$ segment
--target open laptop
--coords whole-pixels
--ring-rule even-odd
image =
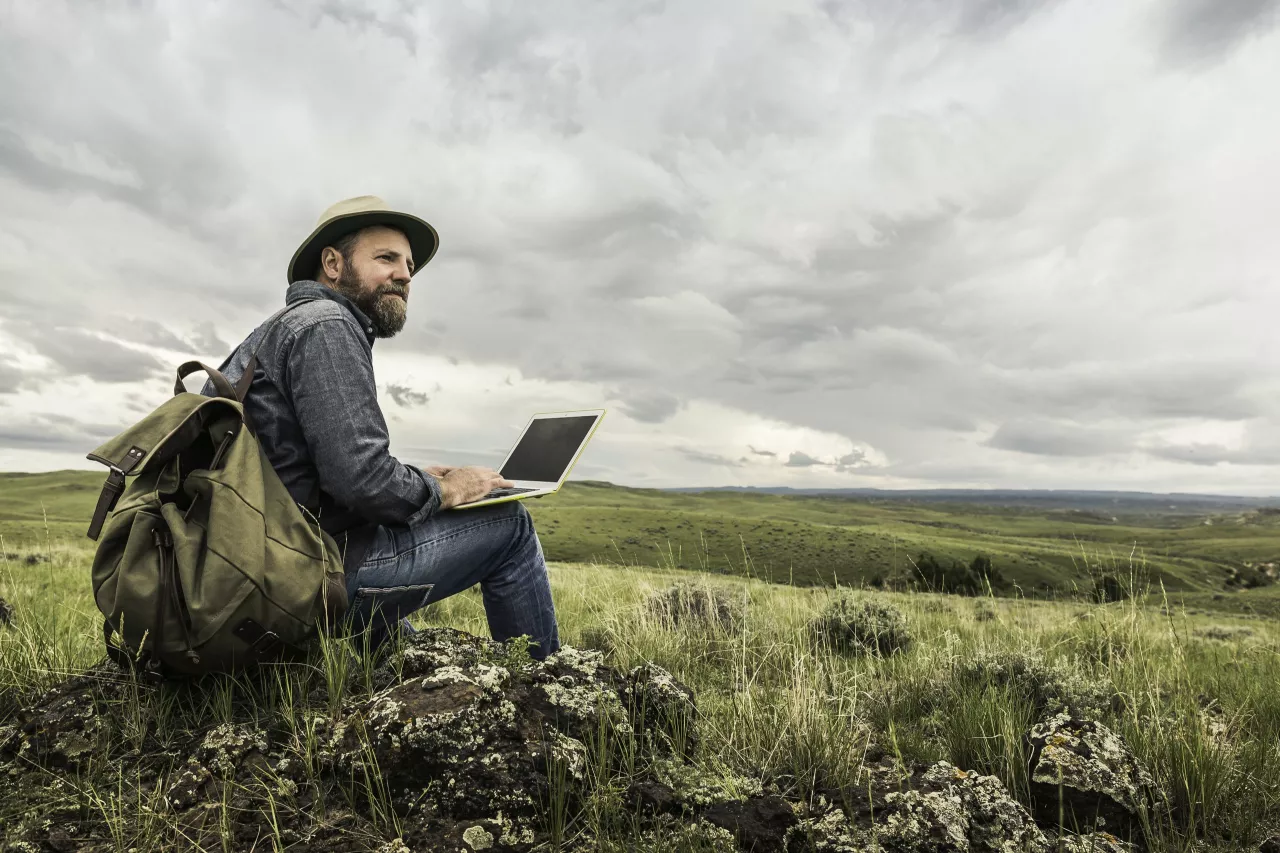
[[[456,509],[470,508],[514,500],[538,497],[556,492],[567,478],[582,451],[605,414],[605,409],[534,414],[499,469],[503,478],[512,482],[513,487],[493,490],[480,499],[452,507]]]

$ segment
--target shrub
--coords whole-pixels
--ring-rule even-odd
[[[740,632],[745,624],[746,599],[744,595],[731,592],[724,588],[701,583],[682,582],[652,594],[646,602],[647,611],[668,626],[711,627],[732,633]]]
[[[1090,678],[1081,672],[1081,667],[1047,662],[1042,651],[1033,647],[1017,649],[997,648],[981,649],[971,656],[955,661],[952,670],[952,679],[959,686],[990,686],[1004,688],[1024,698],[1032,704],[1038,717],[1066,710],[1085,717],[1098,718],[1111,706],[1114,693],[1113,687],[1103,680]]]
[[[1200,638],[1223,641],[1240,641],[1252,636],[1253,632],[1249,627],[1214,625],[1196,631],[1195,635]]]
[[[856,600],[843,595],[831,603],[811,624],[811,632],[816,642],[843,652],[864,653],[886,656],[909,649],[912,639],[906,619],[895,606],[869,599]]]
[[[988,602],[980,602],[975,605],[973,614],[975,621],[979,622],[994,621],[997,615],[993,607]]]
[[[981,595],[993,588],[1002,588],[1005,584],[1004,579],[986,555],[978,555],[968,564],[955,560],[940,559],[927,552],[922,552],[915,563],[915,569],[920,579],[930,591],[967,595]]]
[[[1105,603],[1125,601],[1130,597],[1130,592],[1127,587],[1116,575],[1107,573],[1098,575],[1094,579],[1094,587],[1091,598],[1098,602]]]

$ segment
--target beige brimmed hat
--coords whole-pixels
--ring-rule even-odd
[[[402,231],[407,237],[414,261],[413,275],[420,271],[434,255],[439,245],[439,238],[434,228],[422,219],[406,213],[391,210],[380,197],[366,195],[341,201],[328,208],[321,216],[316,227],[295,252],[288,268],[288,283],[310,278],[318,266],[322,250],[343,236],[371,225],[386,225]]]

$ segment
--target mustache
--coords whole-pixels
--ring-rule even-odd
[[[390,294],[398,295],[407,302],[408,288],[384,285],[379,287],[375,294],[379,296]]]

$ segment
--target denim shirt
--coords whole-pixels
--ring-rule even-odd
[[[256,349],[257,367],[243,406],[265,454],[293,498],[318,518],[321,527],[334,536],[343,552],[344,570],[352,572],[361,564],[378,525],[413,524],[439,510],[440,490],[436,479],[420,469],[401,462],[390,454],[388,429],[376,396],[372,358],[373,330],[368,317],[343,295],[315,281],[298,281],[289,286],[286,296],[287,313],[256,328],[218,368],[234,386]],[[215,395],[210,381],[201,393]]]

